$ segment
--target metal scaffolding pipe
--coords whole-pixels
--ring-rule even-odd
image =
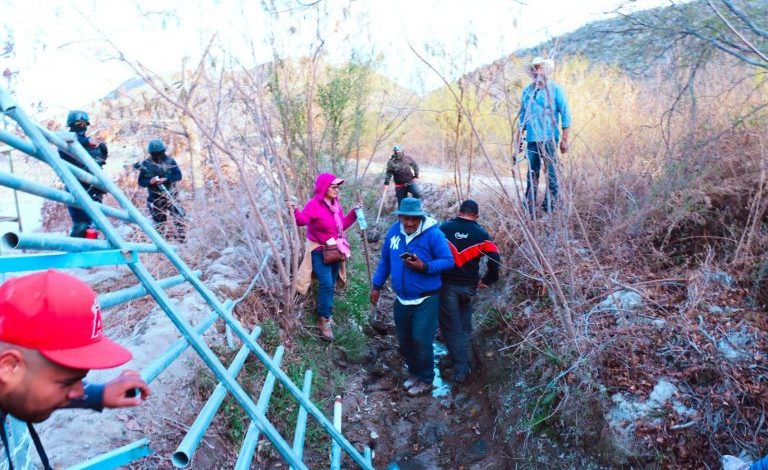
[[[76,208],[85,209],[83,205],[77,202],[73,195],[65,191],[54,189],[44,185],[17,177],[17,176],[4,172],[0,172],[0,186],[5,186],[20,191],[65,204]],[[128,222],[134,222],[126,211],[91,201],[92,203],[102,211],[106,215]]]
[[[42,162],[46,162],[44,158],[40,156],[33,145],[16,136],[5,130],[0,129],[0,141],[4,142],[9,145]],[[67,166],[81,182],[92,185],[100,189],[105,191],[104,187],[95,176],[68,162],[64,161],[65,166]]]
[[[69,237],[51,234],[32,234],[20,232],[7,232],[2,237],[3,248],[14,249],[77,252],[103,250],[113,249],[113,246],[106,240],[97,240],[81,238]],[[138,252],[158,252],[157,246],[151,244],[135,243],[126,243],[127,250]]]
[[[66,470],[98,470],[119,468],[127,465],[134,461],[148,456],[152,454],[152,449],[150,448],[149,439],[143,438],[132,443],[113,450],[88,460],[67,468]]]
[[[341,432],[342,412],[342,401],[341,396],[336,396],[334,403],[333,424],[337,431]],[[341,470],[341,449],[337,442],[332,441],[331,454],[331,470]]]
[[[161,373],[187,349],[191,345],[183,335],[156,359],[141,371],[141,376],[147,383],[151,383]],[[194,327],[193,332],[197,335],[202,335],[220,318],[215,312]],[[225,303],[226,308],[231,308],[231,300],[227,300]]]
[[[293,445],[293,449],[299,459],[303,459],[303,452],[306,432],[307,418],[307,410],[300,406],[298,414],[297,422],[294,434]],[[312,374],[313,376],[312,370],[307,370],[305,373],[302,392],[307,399],[309,399],[311,394]]]
[[[130,264],[136,263],[138,259],[136,253],[130,251],[112,250],[101,250],[99,251],[68,253],[44,253],[28,255],[7,255],[0,257],[0,273],[33,271],[51,269],[64,269],[99,266]]]
[[[0,88],[0,112],[9,114],[16,110],[16,103],[12,96],[4,90],[5,89]]]
[[[214,417],[225,398],[227,394],[226,389],[220,382],[213,391],[193,423],[189,428],[185,436],[172,456],[172,462],[175,467],[180,468],[185,468],[189,465],[196,450],[199,444],[209,427]],[[243,366],[250,352],[247,346],[243,346],[233,360],[227,370],[227,372],[232,378],[236,378]],[[249,336],[255,340],[261,334],[261,328],[257,326]],[[282,357],[283,349],[280,347],[275,355]]]
[[[143,285],[139,284],[134,286],[99,295],[97,299],[102,309],[104,310],[126,302],[140,298],[149,294]],[[164,289],[170,288],[186,282],[186,278],[182,275],[178,275],[168,278],[157,280],[158,284]],[[202,271],[194,271],[198,276]]]
[[[272,364],[268,354],[255,341],[251,341],[246,330],[224,307],[211,290],[198,278],[194,276],[179,255],[170,250],[166,242],[147,219],[133,206],[127,197],[103,172],[79,145],[71,146],[80,156],[89,171],[101,180],[110,193],[182,274],[186,275],[192,285],[226,322],[269,370],[312,416],[329,435],[342,446],[355,463],[367,470],[373,469],[350,442],[334,428],[332,424],[315,405],[301,395],[301,391],[284,372]],[[170,298],[156,284],[152,275],[142,263],[138,262],[129,265],[136,275],[149,289],[153,296],[175,326],[187,339],[203,361],[243,407],[251,419],[255,421],[286,462],[300,469],[307,469],[306,465],[297,459],[291,448],[265,416],[257,410],[254,402],[236,381],[226,375],[226,370],[203,340],[193,332],[189,322],[175,312]],[[108,239],[117,246],[121,246],[124,242],[102,213],[87,201],[88,195],[63,165],[61,159],[49,149],[44,149],[46,159],[74,195],[77,201],[83,201],[87,214],[92,217]],[[21,109],[15,108],[7,112],[30,137],[38,149],[44,144],[43,134],[50,135],[49,131],[35,127]],[[0,100],[5,92],[0,86]]]
[[[246,470],[250,469],[253,458],[256,451],[260,432],[253,421],[249,426],[242,444],[234,470]],[[260,393],[256,406],[258,411],[262,414],[266,414],[276,379],[272,373],[268,373]],[[279,367],[282,358],[283,350],[283,346],[279,346],[274,355],[272,364]]]

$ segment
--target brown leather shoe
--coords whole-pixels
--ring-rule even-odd
[[[334,341],[334,336],[331,327],[331,320],[323,317],[318,317],[318,324],[323,339],[327,341]]]

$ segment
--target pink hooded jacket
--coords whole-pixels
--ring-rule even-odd
[[[313,199],[309,200],[302,210],[294,209],[294,215],[298,226],[307,226],[307,238],[310,240],[322,245],[330,238],[337,238],[341,236],[337,227],[332,210],[325,201],[324,197],[331,184],[337,177],[330,173],[323,173],[317,176]],[[356,213],[353,211],[345,216],[337,197],[335,203],[338,205],[343,222],[344,231],[356,221]]]

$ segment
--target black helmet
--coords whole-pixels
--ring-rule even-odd
[[[67,119],[67,123],[66,121],[67,126],[72,127],[76,123],[81,121],[85,123],[86,126],[90,125],[89,121],[89,117],[87,113],[81,110],[73,110],[68,113]]]
[[[150,154],[157,153],[161,153],[166,151],[166,147],[162,140],[157,139],[153,139],[148,144],[147,150]]]

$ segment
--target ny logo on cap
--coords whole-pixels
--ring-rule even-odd
[[[100,306],[98,301],[94,300],[94,304],[92,306],[91,311],[93,315],[93,324],[92,328],[91,339],[93,339],[101,337],[103,333],[102,320],[100,310]]]

